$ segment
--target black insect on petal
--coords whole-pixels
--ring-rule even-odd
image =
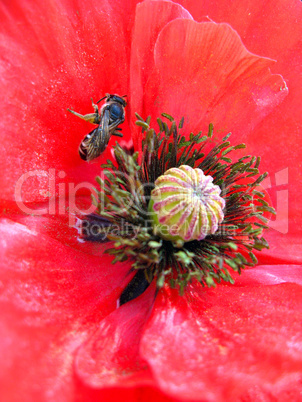
[[[86,135],[79,147],[79,155],[83,160],[88,162],[100,156],[107,146],[111,136],[112,135],[123,137],[121,130],[118,126],[124,122],[125,118],[125,112],[126,102],[124,98],[118,95],[110,94],[106,94],[106,96],[102,98],[95,104],[91,98],[94,111],[94,113],[83,115],[67,108],[67,110],[78,117],[93,124],[99,125],[99,126]],[[97,104],[104,99],[107,99],[100,110],[100,112]]]

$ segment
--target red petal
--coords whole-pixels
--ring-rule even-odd
[[[163,29],[158,38],[155,49],[155,59],[157,72],[152,75],[145,90],[146,105],[152,105],[152,113],[157,117],[163,110],[178,119],[185,115],[185,132],[207,130],[208,125],[211,121],[218,132],[232,131],[238,141],[251,130],[275,107],[283,100],[287,93],[286,86],[281,76],[271,74],[269,68],[273,64],[272,60],[261,58],[250,53],[245,49],[236,33],[227,24],[199,23],[188,20],[176,20],[171,22]]]
[[[253,286],[257,284],[266,285],[272,285],[284,283],[294,283],[302,286],[302,274],[301,265],[291,265],[279,264],[277,265],[259,265],[250,269],[246,269],[240,276],[234,276],[236,286]]]
[[[130,89],[131,93],[131,107],[130,112],[133,117],[135,112],[141,113],[145,105],[148,113],[149,104],[145,104],[144,91],[148,77],[152,72],[154,68],[154,59],[153,55],[155,43],[160,32],[167,23],[177,18],[192,18],[187,10],[186,10],[179,5],[169,1],[146,1],[139,4],[136,9],[135,20],[131,51]],[[132,123],[132,129],[134,133],[134,147],[139,150],[141,146],[140,135],[136,127]]]
[[[294,284],[283,284],[274,286],[235,287],[219,286],[213,290],[192,287],[191,292],[184,298],[163,292],[156,302],[152,317],[147,326],[142,341],[141,354],[149,363],[161,389],[170,394],[185,399],[200,399],[214,401],[236,400],[252,394],[257,390],[257,394],[288,401],[293,399],[284,399],[289,387],[293,387],[293,395],[298,396],[301,391],[302,378],[301,373],[301,327],[302,287]]]
[[[81,379],[87,384],[93,387],[108,387],[116,385],[121,386],[133,386],[137,384],[152,384],[152,380],[147,364],[139,357],[139,345],[140,339],[145,322],[149,315],[154,301],[154,283],[143,295],[124,305],[105,318],[101,323],[98,330],[94,333],[87,343],[82,346],[79,351],[76,358],[76,370]]]
[[[237,31],[247,47],[253,52],[279,60],[279,58],[283,59],[286,54],[290,54],[301,39],[301,32],[302,28],[299,22],[301,18],[302,14],[301,4],[299,0],[258,0],[257,2],[250,0],[243,2],[239,0],[234,0],[231,2],[224,0],[219,1],[219,3],[207,0],[199,4],[194,0],[180,0],[179,3],[183,5],[192,15],[195,20],[202,21],[206,15],[216,22],[227,22]],[[292,70],[290,63],[287,67],[288,71]]]
[[[74,391],[72,363],[75,351],[97,327],[102,318],[116,308],[116,301],[127,281],[126,274],[130,268],[127,264],[115,266],[110,263],[110,258],[104,255],[101,261],[98,256],[90,256],[63,245],[58,241],[43,235],[20,224],[7,220],[2,220],[0,233],[1,249],[0,301],[1,319],[0,353],[2,357],[1,370],[1,396],[6,400],[13,400],[18,394],[23,401],[58,399],[69,400]]]
[[[299,233],[295,234],[285,233],[287,234],[282,234],[275,231],[268,231],[265,235],[265,237],[268,242],[270,246],[268,250],[262,250],[262,252],[257,254],[257,258],[260,264],[302,264],[302,245],[301,236]]]

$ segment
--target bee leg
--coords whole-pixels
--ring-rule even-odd
[[[120,128],[118,126],[125,121],[123,120],[125,119],[121,120],[123,119],[120,119],[116,120],[109,125],[109,129],[110,131],[114,130],[117,131],[115,130],[120,130]]]
[[[123,137],[123,134],[122,133],[118,131],[113,131],[115,132],[111,133],[111,135],[118,136],[119,137]]]
[[[93,109],[94,107],[95,113],[95,114],[99,115],[99,112],[97,104],[94,103],[92,97],[91,99]]]
[[[94,113],[83,115],[69,109],[66,109],[70,112],[80,118],[93,124],[100,124],[100,117],[98,109],[98,106],[93,102],[92,98],[91,98],[93,109],[94,107],[95,113]]]
[[[66,109],[70,112],[80,118],[93,124],[99,124],[100,122],[100,117],[98,113],[97,113],[82,115],[76,112],[69,109]]]

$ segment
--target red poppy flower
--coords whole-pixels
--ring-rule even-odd
[[[299,206],[301,182],[299,131],[301,111],[301,42],[300,1],[210,2],[182,1],[183,6],[167,1],[128,2],[123,0],[78,2],[71,0],[13,2],[0,4],[1,42],[2,141],[1,174],[1,243],[0,312],[1,399],[9,401],[130,400],[275,400],[290,401],[299,400],[302,390],[301,355],[301,210]],[[77,148],[90,127],[66,112],[67,107],[83,113],[91,113],[90,96],[96,101],[106,93],[128,94],[127,119],[123,126],[124,142],[130,144],[132,136],[135,149],[140,147],[139,131],[134,127],[134,112],[156,119],[163,111],[178,119],[184,116],[187,132],[204,130],[211,121],[218,136],[232,130],[236,143],[245,140],[249,152],[263,157],[262,168],[270,173],[267,185],[278,214],[268,233],[270,249],[258,255],[259,265],[237,277],[235,285],[220,285],[213,289],[203,288],[196,283],[189,285],[183,297],[168,288],[161,289],[154,302],[154,289],[152,285],[141,296],[117,309],[116,303],[129,278],[129,263],[110,264],[111,259],[99,244],[78,243],[73,228],[75,214],[90,207],[88,194],[100,169],[100,163],[86,163],[79,158]],[[112,139],[102,159],[111,158]]]

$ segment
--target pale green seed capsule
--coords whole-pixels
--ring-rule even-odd
[[[198,168],[194,169],[187,165],[183,165],[178,168],[172,168],[167,171],[155,181],[155,187],[151,193],[151,200],[149,206],[149,210],[151,213],[154,233],[166,240],[172,241],[177,247],[181,247],[184,242],[195,240],[201,240],[210,234],[214,234],[218,229],[219,223],[223,222],[224,216],[223,210],[225,206],[225,200],[220,196],[221,192],[220,187],[214,184],[212,176],[205,176],[202,170]]]

